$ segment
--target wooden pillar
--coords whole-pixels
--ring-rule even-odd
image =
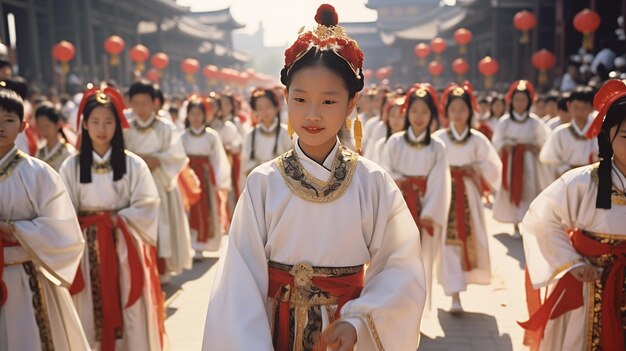
[[[6,27],[6,15],[4,12],[3,2],[0,0],[0,41],[7,46],[7,50],[9,46],[8,44],[9,42],[5,27]]]
[[[91,1],[85,1],[85,13],[86,39],[88,58],[88,69],[89,75],[88,80],[95,80],[103,77],[97,77],[96,74],[97,70],[96,69],[97,60],[96,62],[95,44],[94,41],[95,41],[93,29],[92,19],[93,13],[91,9]]]
[[[75,65],[80,68],[78,74],[81,79],[85,78],[84,72],[83,51],[84,49],[82,43],[82,30],[80,25],[79,8],[79,0],[69,0],[70,4],[70,12],[69,16],[73,30],[74,38],[69,38],[75,47],[76,51],[75,60]],[[59,38],[55,40],[66,39],[64,38]]]
[[[42,79],[41,68],[41,54],[39,48],[39,39],[37,21],[37,16],[36,16],[34,0],[28,0],[27,14],[28,22],[28,29],[29,33],[28,40],[29,49],[31,57],[30,56],[30,61],[32,72],[32,79],[40,83],[41,83]]]

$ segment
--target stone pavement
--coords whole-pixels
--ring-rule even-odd
[[[491,219],[491,212],[487,211],[486,216],[490,239],[489,243],[492,262],[492,284],[487,286],[470,286],[467,292],[461,293],[461,300],[466,313],[456,318],[447,312],[450,306],[451,299],[445,296],[439,285],[433,284],[434,289],[432,310],[424,314],[421,325],[422,337],[419,351],[522,351],[527,349],[522,346],[523,331],[515,322],[526,318],[523,272],[523,254],[522,241],[514,239],[505,233],[512,231],[512,226],[499,223]],[[192,270],[173,278],[170,284],[164,288],[167,295],[167,315],[166,326],[172,351],[199,351],[201,347],[205,318],[209,296],[216,268],[216,257],[201,261],[196,261]]]

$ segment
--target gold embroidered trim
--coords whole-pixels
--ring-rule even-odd
[[[425,143],[425,138],[421,141],[412,141],[410,137],[409,138],[409,134],[406,130],[401,133],[403,133],[402,135],[405,142],[410,146],[417,149],[420,149],[428,144]]]
[[[57,144],[53,147],[54,150],[46,157],[43,153],[43,148],[38,151],[38,153],[37,157],[47,163],[47,164],[52,166],[63,153],[63,152],[66,147],[65,148],[65,143],[63,140],[59,140]]]
[[[145,133],[155,128],[158,118],[158,116],[154,116],[153,120],[146,126],[141,126],[138,121],[139,120],[135,119],[131,122],[133,129],[134,129],[141,133]]]
[[[551,282],[558,275],[564,271],[567,270],[577,263],[586,261],[582,258],[579,258],[572,261],[566,263],[555,269],[554,271],[548,280],[548,282]]]
[[[579,135],[574,126],[575,121],[571,121],[573,122],[570,122],[570,126],[568,128],[570,131],[575,140],[587,140],[587,138],[583,135]]]
[[[101,163],[94,161],[92,163],[91,169],[93,173],[100,174],[104,174],[112,171],[112,166],[110,162],[110,160],[108,160],[102,163]]]
[[[363,321],[367,326],[371,336],[375,343],[377,350],[381,351],[385,350],[377,330],[376,326],[370,313],[348,313],[342,316],[341,316],[340,320],[343,320],[351,318],[357,318]]]
[[[331,178],[326,182],[321,182],[307,172],[301,164],[297,155],[294,149],[288,151],[276,159],[275,162],[280,172],[291,191],[299,197],[305,200],[318,203],[327,203],[335,200],[343,195],[349,186],[355,171],[358,164],[358,155],[342,146],[340,146],[336,154],[331,171]]]
[[[456,139],[456,138],[453,133],[451,127],[447,129],[447,134],[452,143],[455,144],[462,145],[466,143],[469,139],[471,135],[471,127],[470,129],[465,137],[461,140]]]
[[[356,265],[358,266],[338,267],[324,267],[308,266],[311,268],[313,277],[337,277],[359,273],[363,270],[363,265]],[[291,271],[296,266],[284,264],[272,261],[268,261],[268,267],[274,268],[286,271]]]
[[[586,331],[585,346],[584,350],[591,350],[592,340],[593,342],[594,322],[594,318],[595,308],[594,303],[596,290],[595,288],[595,284],[587,283],[583,283],[588,289],[587,302],[586,306],[587,310],[587,320]]]
[[[4,165],[0,165],[0,182],[4,181],[7,177],[11,175],[11,174],[18,164],[24,157],[24,155],[19,149],[15,149],[15,150],[7,159]]]
[[[32,296],[32,303],[35,314],[35,318],[38,329],[41,346],[41,351],[54,351],[54,346],[51,331],[46,300],[41,281],[41,279],[38,275],[35,265],[31,262],[23,263],[23,268],[25,272],[29,277],[29,285]]]
[[[611,200],[612,204],[614,204],[620,206],[626,206],[626,195],[625,193],[618,190],[617,188],[613,187],[612,191]]]

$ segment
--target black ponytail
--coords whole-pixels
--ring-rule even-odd
[[[599,155],[601,159],[598,170],[598,191],[596,201],[596,208],[607,209],[611,209],[612,181],[612,172],[613,168],[612,159],[614,153],[612,147],[612,142],[614,141],[626,119],[626,98],[621,98],[614,103],[609,109],[602,125],[601,130],[597,138],[599,149]],[[610,135],[610,130],[617,125],[617,132],[612,139]]]

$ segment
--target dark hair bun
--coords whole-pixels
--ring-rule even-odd
[[[328,4],[322,4],[318,9],[315,16],[315,20],[318,24],[323,25],[328,27],[332,26],[336,26],[338,23],[338,16],[333,6]]]

